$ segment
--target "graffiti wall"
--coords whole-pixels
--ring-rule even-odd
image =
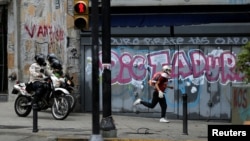
[[[236,85],[232,87],[232,121],[233,124],[244,124],[244,122],[248,121],[249,123],[250,119],[250,90],[249,85]]]
[[[65,1],[62,0],[58,1],[49,0],[49,1],[32,0],[32,1],[28,0],[24,0],[21,4],[21,15],[20,19],[22,23],[20,29],[21,32],[20,47],[22,51],[21,60],[25,76],[29,75],[28,74],[28,68],[33,61],[34,63],[34,56],[38,53],[42,53],[46,55],[49,53],[55,53],[60,60],[64,61],[66,42],[66,35],[67,31],[66,26],[65,6],[64,8]]]
[[[133,112],[136,108],[133,105],[134,100],[139,97],[147,101],[151,101],[152,97],[153,88],[148,85],[148,81],[154,73],[160,71],[162,65],[170,65],[172,68],[171,78],[169,84],[175,87],[174,88],[165,90],[168,107],[167,112],[177,115],[182,115],[182,94],[188,94],[188,110],[189,118],[194,119],[231,119],[231,88],[232,84],[240,84],[244,75],[235,71],[237,55],[239,53],[241,45],[249,41],[249,37],[184,37],[177,37],[175,38],[112,38],[111,62],[112,82],[112,110],[118,112]],[[139,112],[160,112],[160,108],[158,104],[153,110],[140,105],[136,107]],[[102,74],[102,52],[100,52],[100,65],[100,78]],[[91,73],[90,65],[86,65],[85,70],[89,73]],[[91,60],[91,56],[87,56],[88,60]]]

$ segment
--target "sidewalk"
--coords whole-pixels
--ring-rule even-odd
[[[30,141],[89,141],[92,134],[92,113],[72,113],[64,120],[55,120],[51,114],[50,110],[38,112],[38,127],[39,131],[35,133],[32,132],[33,126],[33,116],[32,112],[28,117],[23,118],[17,116],[14,110],[14,102],[0,102],[0,140],[9,141],[23,141],[21,140]],[[188,120],[188,135],[183,134],[183,120],[169,119],[171,123],[160,123],[158,118],[151,118],[139,117],[135,114],[137,116],[131,116],[134,114],[126,115],[120,115],[112,115],[116,126],[117,132],[117,138],[103,138],[104,141],[172,141],[207,141],[207,125],[212,124],[231,124],[225,121],[217,122],[212,121]],[[102,117],[100,114],[100,121]]]

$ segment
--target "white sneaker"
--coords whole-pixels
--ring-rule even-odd
[[[162,118],[161,117],[160,122],[165,123],[169,123],[169,120],[165,119],[166,118]]]
[[[139,104],[140,104],[141,100],[140,98],[136,100],[133,104],[135,106]]]

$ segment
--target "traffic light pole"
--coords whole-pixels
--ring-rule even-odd
[[[103,139],[101,135],[100,134],[100,128],[99,117],[100,113],[99,108],[99,66],[96,64],[99,64],[98,53],[99,53],[98,34],[98,21],[99,17],[98,13],[98,0],[92,0],[92,13],[91,17],[92,23],[92,132],[93,134],[91,136],[90,141],[103,141]]]
[[[102,0],[102,55],[103,73],[102,77],[103,83],[102,81],[103,97],[103,118],[101,122],[101,128],[103,137],[116,137],[117,132],[116,129],[114,122],[113,123],[112,113],[111,98],[112,100],[111,93],[111,46],[110,42],[111,38],[110,29],[111,31],[110,20],[110,0]]]

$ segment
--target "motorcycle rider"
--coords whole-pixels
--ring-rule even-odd
[[[47,68],[49,71],[50,75],[56,76],[57,80],[56,79],[55,87],[63,87],[65,86],[65,82],[66,80],[65,75],[69,80],[69,76],[64,74],[64,72],[61,61],[60,61],[54,53],[49,53],[47,56]],[[74,83],[70,82],[68,82],[72,84]]]
[[[43,95],[44,94],[46,93],[47,86],[44,79],[44,76],[48,75],[48,71],[46,67],[45,56],[42,54],[38,54],[34,56],[35,62],[36,63],[31,64],[30,68],[29,66],[30,77],[29,81],[29,85],[31,85],[32,91],[34,91],[35,92],[33,102],[34,106],[32,107],[35,108],[39,109],[38,105],[38,102]]]
[[[57,80],[56,82],[57,82],[55,85],[55,87],[60,87],[61,85],[62,84],[63,84],[65,80],[64,77],[62,65],[58,59],[52,59],[51,62],[50,66],[52,71],[52,75],[56,76]]]
[[[47,55],[47,67],[51,74],[57,75],[55,76],[59,78],[62,77],[63,77],[63,70],[61,62],[59,60],[54,53],[51,53]]]

